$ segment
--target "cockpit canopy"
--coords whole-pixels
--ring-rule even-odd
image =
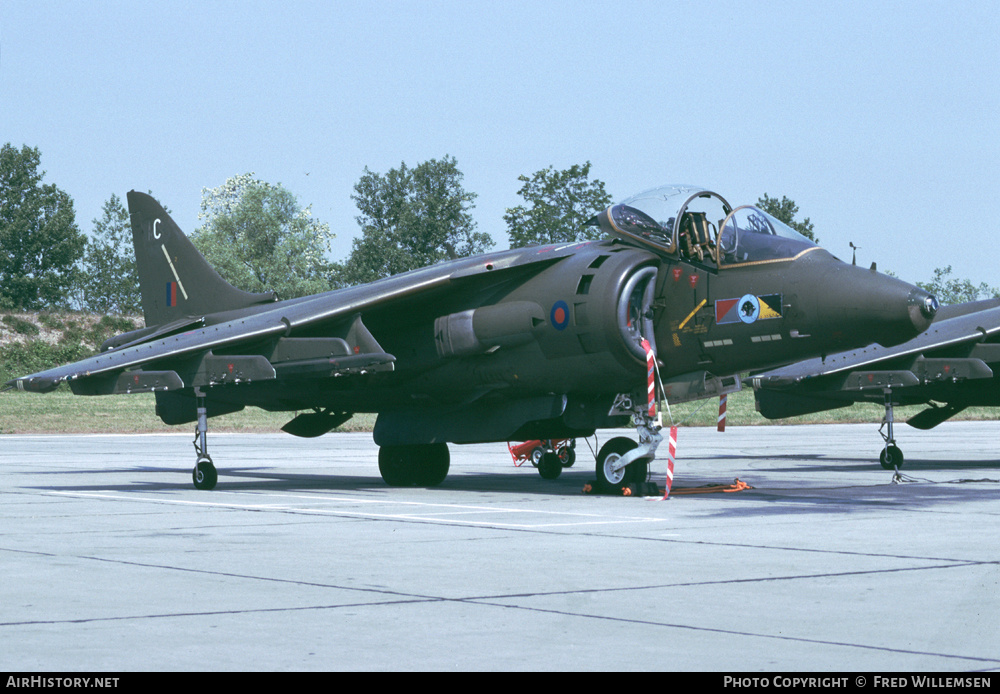
[[[733,209],[719,194],[697,186],[672,185],[649,190],[629,198],[598,215],[598,223],[609,233],[651,248],[659,252],[681,257],[690,261],[718,267],[791,259],[817,247],[815,243],[769,214],[750,204]]]

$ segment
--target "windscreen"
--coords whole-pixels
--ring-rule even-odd
[[[717,245],[720,265],[729,265],[790,259],[818,247],[815,243],[776,218],[754,206],[747,205],[736,209],[725,220],[719,233]]]

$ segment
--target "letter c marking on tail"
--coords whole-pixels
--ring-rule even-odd
[[[158,218],[154,220],[152,231],[154,239],[160,239],[161,235],[157,230],[156,225],[162,221]]]

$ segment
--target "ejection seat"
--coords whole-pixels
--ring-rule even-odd
[[[706,212],[691,212],[683,213],[679,234],[679,243],[682,254],[690,260],[704,261],[706,254],[712,261],[717,263],[716,249],[714,241],[715,232],[711,228],[711,223],[707,221]]]

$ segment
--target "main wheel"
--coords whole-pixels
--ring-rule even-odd
[[[638,447],[637,443],[631,439],[624,437],[616,437],[605,443],[601,448],[598,454],[596,464],[597,487],[600,492],[612,492],[632,482],[641,481],[645,478],[648,467],[648,461],[636,461],[625,467],[617,470],[613,469],[614,464],[623,456],[630,451]]]
[[[884,469],[891,470],[903,467],[904,457],[899,448],[894,445],[889,445],[880,453],[880,464]]]
[[[195,488],[201,490],[211,490],[215,488],[218,478],[217,470],[210,459],[202,459],[197,462],[192,472],[192,477]]]
[[[562,471],[563,465],[558,455],[554,452],[545,452],[542,457],[538,467],[539,473],[543,479],[553,480],[558,478]]]
[[[450,468],[450,455],[446,443],[437,443],[428,445],[414,446],[419,449],[415,457],[416,466],[415,473],[415,484],[419,486],[432,487],[440,485],[446,478]]]
[[[412,455],[410,451],[412,447],[403,445],[389,445],[379,447],[379,468],[381,476],[388,486],[410,486],[414,483],[413,468],[411,461]]]
[[[420,445],[393,445],[379,447],[379,469],[384,481],[390,486],[437,486],[445,479],[450,468],[450,456],[446,443]]]

